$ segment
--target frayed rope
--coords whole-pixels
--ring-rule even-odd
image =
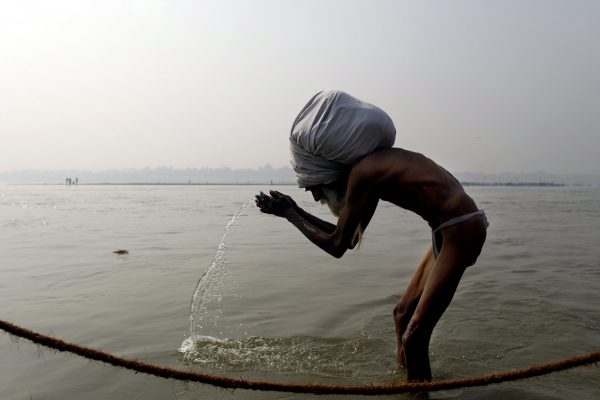
[[[0,329],[12,335],[23,338],[43,346],[62,352],[69,352],[89,359],[103,362],[114,366],[169,379],[201,383],[229,389],[242,389],[302,393],[348,395],[383,395],[435,391],[487,385],[510,381],[525,379],[599,362],[600,358],[600,351],[539,365],[535,365],[524,369],[488,374],[480,377],[441,381],[357,386],[345,386],[318,384],[298,384],[248,380],[211,375],[205,373],[179,370],[127,359],[97,350],[80,346],[31,331],[5,321],[0,320]]]

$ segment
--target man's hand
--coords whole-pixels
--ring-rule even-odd
[[[255,196],[255,200],[256,204],[262,212],[285,218],[297,205],[291,197],[276,191],[270,191],[270,196],[265,194],[261,191],[258,195]]]

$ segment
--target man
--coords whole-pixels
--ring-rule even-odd
[[[432,245],[426,253],[401,300],[394,310],[399,362],[407,368],[408,381],[432,380],[428,352],[432,331],[449,304],[466,268],[474,264],[482,249],[488,224],[484,213],[464,191],[461,185],[450,173],[422,154],[392,147],[396,132],[388,116],[378,108],[339,91],[323,91],[312,98],[295,120],[290,138],[293,166],[297,174],[299,186],[311,192],[316,201],[326,202],[338,217],[337,225],[326,222],[302,210],[290,197],[275,191],[270,191],[270,196],[260,192],[256,197],[256,203],[261,211],[285,218],[297,228],[313,243],[336,258],[342,257],[345,252],[357,245],[380,200],[387,201],[417,214],[427,221],[432,229]]]

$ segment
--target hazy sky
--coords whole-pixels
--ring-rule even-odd
[[[419,1],[306,1],[157,1],[21,1],[0,0],[0,171],[19,169],[95,169],[168,166],[253,168],[269,163],[274,166],[289,165],[288,134],[295,115],[313,94],[322,89],[342,89],[389,112],[397,128],[396,146],[422,152],[452,171],[519,172],[542,170],[552,173],[600,172],[600,1]]]

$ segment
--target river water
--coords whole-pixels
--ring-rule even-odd
[[[0,318],[71,342],[160,365],[250,379],[339,384],[402,383],[406,372],[395,363],[395,338],[392,311],[431,239],[428,225],[418,217],[387,203],[380,203],[360,249],[335,260],[311,244],[285,220],[262,214],[248,201],[267,186],[0,186]],[[434,332],[430,349],[434,379],[460,378],[547,362],[600,349],[600,189],[583,187],[467,187],[467,191],[486,212],[490,221],[487,243],[476,265],[468,269],[450,306]],[[137,374],[47,350],[0,333],[0,399],[308,399],[316,396],[226,390]],[[600,399],[600,374],[597,367],[584,367],[540,378],[486,387],[432,393],[430,398],[485,399],[509,398],[530,399]],[[310,195],[290,185],[272,188],[292,195],[305,210],[332,221],[326,207],[313,202]],[[129,249],[129,254],[113,254],[116,248]],[[412,399],[412,394],[386,397]],[[191,302],[199,282],[199,296]]]

